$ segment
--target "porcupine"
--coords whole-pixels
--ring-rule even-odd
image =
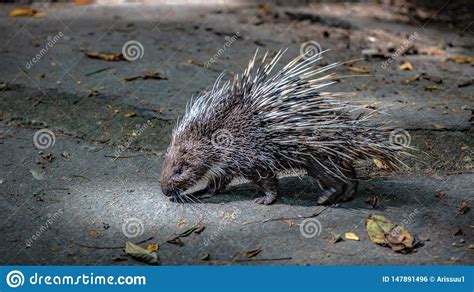
[[[234,178],[242,178],[254,183],[265,195],[256,199],[256,203],[268,205],[276,200],[278,192],[278,177],[283,173],[304,171],[316,181],[321,190],[317,203],[324,204],[346,201],[354,197],[358,184],[353,166],[354,161],[365,159],[377,159],[390,169],[397,169],[401,163],[401,157],[405,152],[405,147],[389,139],[390,130],[381,124],[367,125],[374,112],[362,113],[355,117],[353,111],[359,107],[340,100],[344,93],[325,92],[320,90],[338,81],[335,73],[316,77],[341,64],[335,63],[315,69],[312,65],[322,58],[321,53],[313,56],[300,55],[275,74],[270,74],[286,50],[278,52],[269,62],[267,51],[258,68],[254,68],[257,52],[241,76],[235,75],[233,81],[222,82],[224,72],[218,77],[212,88],[187,105],[185,114],[178,122],[173,131],[170,145],[165,154],[160,182],[163,193],[175,202],[185,202],[200,197],[214,195],[224,190]]]

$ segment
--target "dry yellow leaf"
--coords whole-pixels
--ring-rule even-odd
[[[402,70],[413,70],[413,67],[411,63],[409,62],[404,62],[403,64],[399,65],[399,69]]]
[[[440,90],[444,88],[434,85],[430,85],[432,86],[425,86],[424,89],[426,91],[431,91]]]
[[[33,7],[28,6],[24,6],[22,7],[18,7],[12,10],[9,14],[9,16],[14,17],[33,17],[31,16],[40,17],[44,16],[46,15],[42,12],[37,11],[32,8]]]
[[[108,53],[90,52],[85,52],[85,55],[90,58],[95,59],[107,61],[121,61],[126,60],[123,54],[121,53]]]
[[[445,62],[449,61],[454,62],[458,64],[465,64],[469,63],[472,65],[474,65],[474,57],[458,56],[454,57],[449,57],[444,60]]]
[[[359,241],[360,239],[355,233],[349,232],[347,233],[345,233],[345,238],[349,240]]]
[[[136,113],[134,112],[129,112],[124,115],[127,117],[132,117],[136,116]]]
[[[160,246],[158,243],[151,243],[147,245],[147,250],[151,252],[154,252],[158,250]]]
[[[359,67],[353,66],[349,66],[348,65],[347,70],[358,73],[370,73],[370,69],[367,67],[363,66]]]

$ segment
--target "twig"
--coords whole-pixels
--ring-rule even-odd
[[[270,258],[252,259],[238,259],[234,261],[237,262],[244,262],[261,261],[275,261],[286,260],[290,260],[293,258],[291,257],[284,257],[282,258]]]
[[[101,69],[85,74],[86,77],[99,73],[100,73],[107,70],[111,69],[111,67],[106,67]]]
[[[96,249],[122,249],[125,247],[123,246],[115,246],[111,247],[105,246],[94,246],[82,244],[75,242],[71,240],[68,240],[72,243],[79,246],[87,248]],[[153,239],[155,237],[150,237],[150,238],[143,240],[139,242],[135,243],[136,245],[141,244]]]
[[[265,223],[274,221],[289,220],[294,220],[312,218],[317,217],[330,207],[332,206],[330,205],[329,205],[325,207],[320,212],[312,214],[312,215],[296,217],[283,217],[266,219],[262,221],[258,221],[246,222],[241,225],[246,225],[258,223]]]

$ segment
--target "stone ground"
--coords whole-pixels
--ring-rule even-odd
[[[0,227],[0,263],[42,265],[135,265],[143,263],[123,256],[124,241],[160,244],[159,254],[162,265],[473,265],[474,222],[471,209],[461,215],[462,202],[472,205],[474,181],[472,155],[474,144],[472,124],[474,68],[472,59],[448,59],[455,56],[473,56],[472,8],[470,3],[430,1],[431,6],[400,4],[385,7],[361,3],[328,3],[284,6],[270,1],[263,9],[253,2],[223,1],[213,4],[163,3],[159,5],[77,6],[66,4],[37,5],[44,17],[9,17],[8,13],[14,6],[1,3],[0,94]],[[352,67],[344,65],[335,69],[339,74],[354,77],[341,79],[331,90],[354,92],[350,100],[388,112],[381,118],[391,121],[401,139],[418,149],[416,158],[406,161],[411,168],[401,173],[388,174],[367,163],[357,166],[362,182],[355,200],[327,208],[316,205],[316,189],[308,179],[284,178],[281,185],[283,195],[275,205],[267,206],[254,205],[255,190],[246,185],[231,188],[222,195],[184,206],[169,202],[160,192],[159,181],[163,152],[168,144],[171,129],[192,95],[206,89],[224,68],[230,75],[240,72],[257,48],[274,53],[281,48],[288,48],[284,62],[297,55],[307,44],[330,50],[322,63],[353,60]],[[411,253],[402,254],[370,242],[364,225],[369,214],[382,215],[403,226],[424,243]],[[86,57],[85,52],[120,53],[124,44],[131,40],[139,41],[143,48],[143,56],[135,61],[110,62]],[[181,238],[182,247],[165,241],[199,223],[205,226],[204,232]],[[45,128],[55,136],[49,145],[35,145],[35,134]],[[356,233],[361,240],[330,243],[333,234]],[[168,79],[123,80],[153,70]],[[299,228],[313,222],[318,234],[307,239]],[[367,197],[381,198],[376,209],[366,203]],[[247,258],[245,252],[261,248],[257,257]],[[399,70],[399,64],[409,61],[412,70]],[[302,220],[316,213],[320,216]],[[210,260],[200,259],[208,253]]]

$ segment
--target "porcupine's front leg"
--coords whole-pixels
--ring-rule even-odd
[[[208,185],[203,189],[195,192],[191,194],[193,196],[200,199],[205,198],[209,198],[225,190],[228,184],[231,182],[232,178],[229,176],[225,176],[220,178],[214,178],[216,179],[210,181]]]
[[[255,200],[255,202],[259,204],[270,205],[276,200],[278,192],[278,180],[276,176],[271,176],[269,177],[262,178],[260,177],[256,178],[252,178],[252,181],[264,192],[264,196],[260,197]]]
[[[317,182],[322,191],[318,199],[317,204],[332,204],[347,201],[353,199],[356,190],[358,185],[354,168],[350,165],[342,165],[341,168],[343,173],[347,179],[342,179],[335,177],[327,173],[322,167],[313,165],[307,168],[308,174],[314,178]]]

